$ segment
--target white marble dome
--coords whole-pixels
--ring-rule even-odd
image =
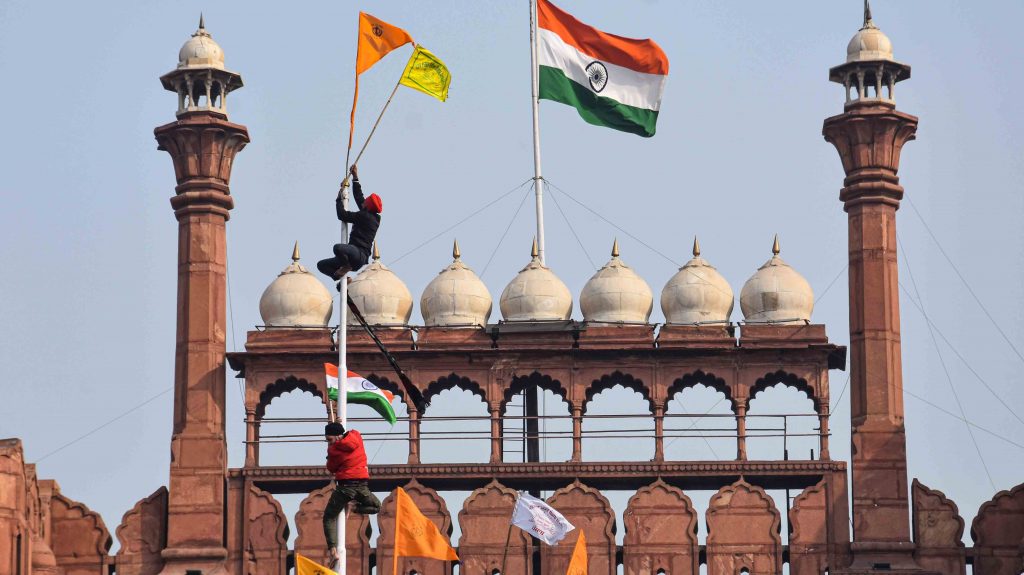
[[[368,323],[375,326],[404,326],[408,324],[412,311],[413,297],[405,283],[392,271],[380,261],[380,254],[376,243],[374,243],[372,262],[354,277],[348,288],[348,294],[357,306]],[[347,320],[350,325],[358,325],[358,320],[350,313]]]
[[[326,326],[331,316],[333,308],[333,297],[325,286],[299,262],[299,248],[296,242],[292,256],[292,261],[265,290],[260,299],[259,308],[264,325],[268,327],[301,327]]]
[[[474,272],[462,262],[457,240],[453,247],[453,262],[445,268],[428,284],[421,297],[420,304],[425,326],[454,327],[473,327],[486,325],[492,309],[492,298],[486,286]]]
[[[811,287],[805,279],[779,257],[780,250],[777,236],[773,246],[773,257],[763,265],[758,270],[743,286],[740,298],[741,308],[746,322],[757,323],[802,324],[809,322],[814,304],[814,296]]]
[[[700,245],[695,237],[693,248],[693,258],[683,265],[676,274],[669,279],[661,293],[661,308],[668,324],[685,324],[728,323],[734,306],[735,297],[731,286],[718,271],[700,256]]]
[[[647,323],[653,307],[653,294],[648,284],[631,268],[620,260],[617,239],[612,248],[612,258],[590,278],[582,290],[580,296],[580,305],[584,321],[604,323]]]
[[[224,54],[222,48],[212,38],[205,28],[204,21],[201,16],[198,30],[183,45],[179,52],[179,59],[178,68],[209,68],[224,69]]]
[[[533,245],[531,262],[520,271],[506,287],[500,298],[500,310],[505,321],[529,321],[568,320],[572,314],[573,301],[570,291],[562,281],[548,268],[541,263],[538,254],[536,239]]]
[[[875,26],[871,19],[870,8],[866,7],[864,26],[856,33],[850,41],[847,48],[847,63],[853,62],[885,60],[894,61],[892,42],[882,31]]]

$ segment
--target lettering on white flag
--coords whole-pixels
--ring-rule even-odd
[[[543,501],[526,493],[520,493],[515,506],[512,519],[512,524],[526,531],[549,545],[556,545],[565,537],[567,533],[575,528],[564,516]]]

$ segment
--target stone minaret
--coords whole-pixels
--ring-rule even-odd
[[[847,62],[830,70],[830,80],[843,85],[846,94],[845,113],[824,120],[823,136],[838,149],[846,176],[840,197],[848,216],[852,470],[853,525],[852,566],[842,573],[921,572],[914,561],[911,539],[902,381],[896,228],[896,213],[904,192],[897,176],[902,146],[915,137],[918,118],[895,110],[894,84],[910,77],[910,67],[894,60],[890,40],[873,24],[869,4],[865,1],[864,24],[847,46]]]
[[[162,553],[165,575],[183,575],[187,572],[223,573],[226,556],[225,527],[227,452],[225,437],[225,286],[226,246],[225,225],[233,205],[229,184],[233,158],[250,141],[246,127],[227,121],[226,94],[242,86],[241,76],[225,69],[223,51],[209,35],[201,18],[199,28],[181,48],[177,68],[161,77],[163,87],[178,94],[177,121],[155,128],[158,148],[171,154],[177,184],[170,204],[179,223],[178,248],[178,279],[174,409],[171,455],[166,547]]]

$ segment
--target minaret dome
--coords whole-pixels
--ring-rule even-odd
[[[894,101],[894,87],[896,83],[910,78],[911,70],[910,66],[898,62],[894,59],[892,41],[874,24],[869,0],[865,0],[863,25],[848,43],[846,63],[830,69],[829,79],[844,86],[846,96],[846,106],[856,105],[862,103],[883,103],[891,105]]]
[[[198,28],[179,50],[178,63],[175,69],[159,78],[164,88],[178,94],[178,116],[192,112],[214,112],[227,115],[226,98],[228,93],[243,86],[241,75],[225,69],[223,50],[206,29],[204,19],[201,14]]]

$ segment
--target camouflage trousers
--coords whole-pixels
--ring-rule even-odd
[[[324,534],[329,548],[338,546],[337,536],[338,532],[337,524],[339,515],[343,512],[351,501],[357,502],[353,512],[370,515],[378,513],[381,505],[380,501],[369,489],[367,480],[357,481],[338,481],[328,502],[325,509],[323,519]]]

